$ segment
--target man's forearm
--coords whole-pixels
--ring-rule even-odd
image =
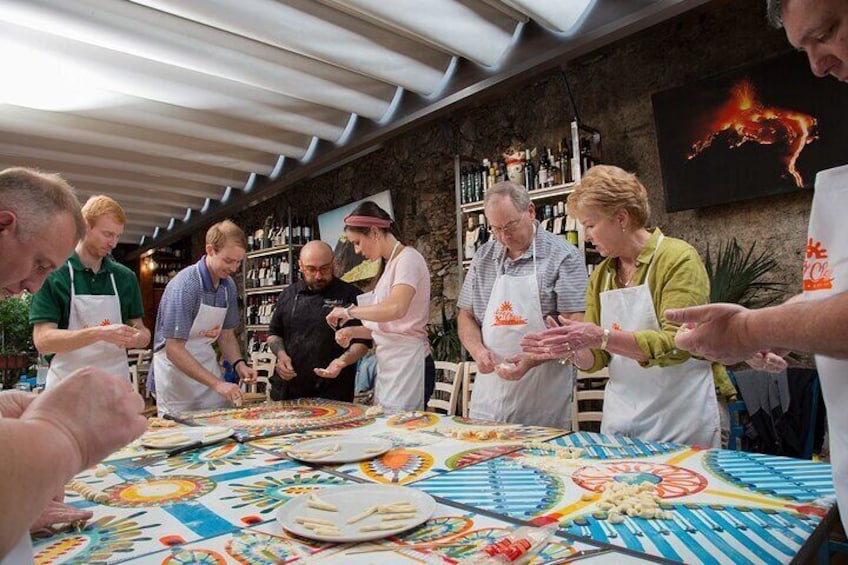
[[[0,463],[0,506],[3,510],[0,514],[0,558],[12,549],[21,536],[25,535],[53,496],[61,491],[65,483],[78,471],[79,461],[70,456],[71,448],[62,442],[63,435],[55,433],[55,429],[35,423],[0,417],[0,445],[4,446],[4,455]]]
[[[361,343],[354,343],[344,352],[337,358],[346,366],[354,364],[360,359],[369,351],[368,347]]]
[[[791,300],[779,306],[766,308],[749,312],[746,317],[746,335],[755,349],[782,348],[797,351],[814,353],[837,358],[848,358],[848,293],[841,293],[834,296],[819,300]]]
[[[96,343],[100,341],[96,327],[83,328],[76,330],[60,329],[54,324],[45,325],[36,324],[33,330],[33,342],[39,352],[44,355],[74,351]]]
[[[473,315],[470,311],[464,310],[460,310],[457,317],[458,325],[458,335],[463,346],[468,351],[472,353],[483,347],[482,336],[482,332]]]
[[[284,344],[283,339],[279,336],[271,335],[267,338],[266,342],[268,345],[270,351],[276,356],[281,352],[286,353]]]
[[[229,329],[230,330],[222,330],[218,339],[219,346],[223,355],[224,359],[233,364],[237,359],[242,358],[241,350],[233,330]]]

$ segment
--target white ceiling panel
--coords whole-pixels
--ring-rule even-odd
[[[63,174],[78,190],[81,198],[106,192],[123,204],[130,218],[122,242],[157,245],[189,232],[194,223],[219,217],[270,198],[298,182],[367,153],[415,124],[457,109],[472,97],[520,75],[530,75],[707,2],[701,0],[0,0],[0,63],[7,78],[0,92],[0,166],[28,166]]]

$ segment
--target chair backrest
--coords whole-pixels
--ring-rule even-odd
[[[572,431],[579,431],[582,423],[601,423],[603,414],[602,409],[606,381],[609,377],[608,370],[604,369],[595,373],[590,374],[578,370],[572,393]],[[586,406],[590,401],[591,405]]]
[[[470,407],[470,399],[478,369],[476,362],[470,361],[463,363],[464,367],[462,385],[462,416],[468,418]]]
[[[149,349],[131,349],[127,351],[130,365],[130,376],[134,389],[138,394],[144,390],[146,396],[151,396],[144,385],[152,362],[153,351]]]
[[[435,411],[439,410],[448,415],[455,415],[457,410],[459,394],[463,378],[463,364],[441,361],[435,361],[436,375],[435,387],[432,395],[427,404],[427,409],[431,411]]]
[[[273,353],[267,352],[253,352],[251,355],[251,366],[257,373],[257,378],[255,382],[250,384],[245,385],[246,392],[253,396],[251,400],[258,401],[271,401],[270,394],[271,389],[270,382],[270,377],[274,374],[277,359]]]

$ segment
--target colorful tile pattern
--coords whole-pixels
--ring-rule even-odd
[[[833,504],[833,489],[829,465],[779,457],[685,447],[680,445],[637,442],[628,439],[581,432],[554,439],[550,445],[582,447],[588,450],[577,459],[557,458],[552,450],[528,448],[441,476],[431,477],[415,485],[430,494],[516,518],[541,523],[557,521],[570,534],[685,563],[790,563]],[[613,524],[597,505],[602,486],[613,481],[637,484],[645,481],[654,484],[670,520],[656,520],[625,516],[623,523]]]

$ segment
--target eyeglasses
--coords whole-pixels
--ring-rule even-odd
[[[333,264],[332,262],[327,264],[317,267],[309,265],[302,265],[301,270],[306,274],[310,275],[314,275],[320,272],[323,275],[328,275],[332,272]]]
[[[487,229],[491,233],[496,235],[502,233],[512,233],[516,229],[523,218],[518,218],[509,222],[508,222],[502,226],[497,226],[489,225]]]

